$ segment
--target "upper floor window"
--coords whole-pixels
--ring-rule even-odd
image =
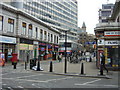
[[[57,43],[57,45],[59,40],[58,39],[59,39],[57,35]]]
[[[47,38],[47,33],[48,32],[44,31],[44,40],[48,39]]]
[[[8,18],[8,32],[13,32],[14,30],[14,19]]]
[[[54,35],[54,43],[56,43],[56,35]]]
[[[120,18],[118,16],[117,21],[118,22],[120,22]]]
[[[48,33],[48,41],[50,41],[50,33]]]
[[[53,34],[51,34],[51,42],[53,42]]]
[[[22,33],[21,34],[25,35],[26,33],[26,23],[24,22],[22,22]]]
[[[3,30],[3,16],[0,16],[0,31]]]
[[[41,28],[40,33],[40,39],[44,38],[43,37],[43,30]]]
[[[38,28],[36,26],[35,35],[37,39],[38,36]]]
[[[29,28],[28,33],[29,37],[32,37],[32,24],[29,24]]]

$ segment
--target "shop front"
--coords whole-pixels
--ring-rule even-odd
[[[120,40],[104,40],[106,41],[102,40],[98,40],[98,49],[97,58],[98,56],[97,61],[97,67],[100,67],[101,58],[100,57],[100,53],[104,53],[105,57],[105,65],[108,67],[118,68],[118,66],[120,62],[120,51],[119,53],[120,49],[120,45],[119,47],[120,43]],[[102,42],[99,42],[100,41]]]
[[[40,42],[39,45],[39,50],[38,48],[39,52],[39,55],[42,55],[44,60],[48,59],[47,58],[47,52],[46,54],[47,44],[43,42]]]
[[[12,37],[4,36],[0,36],[0,54],[1,52],[4,56],[5,62],[8,62],[12,60],[10,60],[12,56],[12,53],[15,53],[16,43],[16,38]]]
[[[33,41],[28,39],[24,39],[22,38],[20,39],[19,50],[19,59],[23,61],[27,61],[27,56],[28,54],[30,60],[31,59],[33,58],[33,54],[34,48]]]
[[[120,45],[119,47],[120,43],[120,40],[108,40],[106,41],[105,42],[105,46],[106,44],[105,49],[105,53],[106,61],[106,65],[109,67],[116,67],[114,68],[118,67],[118,65],[120,62],[120,51],[119,53],[120,49]]]

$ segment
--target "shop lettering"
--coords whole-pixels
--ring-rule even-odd
[[[118,44],[118,42],[108,42],[108,44]]]
[[[105,32],[105,35],[120,35],[120,31],[112,31],[110,32]]]

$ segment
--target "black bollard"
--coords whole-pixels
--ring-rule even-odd
[[[92,62],[92,59],[91,56],[89,62]]]
[[[13,69],[16,69],[16,63],[14,63],[14,65]]]
[[[25,60],[25,71],[27,68],[27,62]]]
[[[82,61],[81,69],[81,73],[83,76],[84,72],[84,65]]]
[[[50,68],[49,72],[53,72],[52,60],[50,63]]]
[[[103,65],[101,63],[100,68],[100,75],[103,75]]]
[[[38,58],[37,70],[38,71],[40,71],[40,55]]]

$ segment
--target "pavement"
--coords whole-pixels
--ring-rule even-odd
[[[35,71],[30,69],[29,66],[30,66],[28,63],[26,71],[25,69],[25,63],[23,62],[18,62],[17,67],[17,69],[15,70],[13,70],[11,63],[7,63],[3,69],[5,70],[4,68],[8,66],[10,67],[9,70],[9,71],[20,72],[27,72],[40,73],[38,72],[42,73],[51,74],[62,75],[71,76],[84,77],[99,78],[104,78],[108,79],[112,78],[110,76],[112,71],[110,71],[107,75],[106,71],[104,71],[104,75],[100,75],[99,69],[96,67],[96,63],[94,58],[92,61],[93,62],[87,62],[83,60],[79,62],[81,63],[71,63],[67,61],[67,73],[64,73],[65,63],[65,61],[63,57],[62,62],[60,62],[57,60],[53,61],[55,60],[49,60],[40,61],[40,65],[43,70],[44,71]],[[52,71],[54,72],[49,72],[50,70],[50,62],[52,61],[52,66],[53,70]],[[83,72],[81,75],[81,68],[82,68],[84,69],[82,69],[83,71]],[[82,62],[83,63],[83,67],[82,66]]]

